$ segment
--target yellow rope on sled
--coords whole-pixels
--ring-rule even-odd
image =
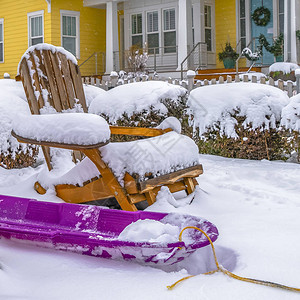
[[[179,239],[180,243],[182,240],[182,236],[183,232],[187,229],[194,229],[199,231],[205,235],[209,242],[212,248],[213,253],[215,262],[217,269],[213,271],[205,273],[203,274],[205,275],[209,275],[217,272],[221,272],[233,278],[243,281],[262,285],[279,288],[296,292],[300,292],[300,288],[295,288],[272,282],[254,279],[239,276],[232,273],[219,264],[218,260],[217,259],[215,249],[213,243],[210,238],[202,229],[192,226],[188,226],[184,228],[183,228],[180,233],[179,235]],[[171,290],[179,283],[192,277],[196,276],[197,275],[192,275],[183,278],[179,280],[173,284],[169,286],[166,287],[170,290]]]

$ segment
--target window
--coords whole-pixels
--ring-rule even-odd
[[[205,5],[204,8],[204,22],[205,38],[205,42],[207,45],[207,51],[212,51],[212,7],[207,5]]]
[[[62,43],[62,47],[63,47],[68,51],[78,58],[79,58],[80,54],[80,50],[79,44],[80,46],[79,35],[79,18],[80,14],[79,12],[67,11],[61,11],[61,27]]]
[[[240,38],[241,52],[246,46],[246,9],[245,0],[240,0],[240,8],[239,6],[240,13]]]
[[[138,14],[134,14],[131,16],[132,38],[132,45],[135,45],[139,47],[139,48],[143,48],[143,38],[142,19],[142,14],[140,13]]]
[[[153,11],[155,12],[147,12],[147,34],[148,52],[149,54],[153,54],[155,49],[155,54],[159,53],[159,34],[158,29],[159,31],[158,24],[158,11]]]
[[[3,31],[4,33],[3,26],[3,19],[0,19],[0,62],[4,62],[4,38],[3,38],[4,36]]]
[[[43,43],[44,42],[43,23],[43,19],[44,13],[43,11],[40,11],[36,12],[28,13],[28,31],[29,43],[28,41],[29,46],[35,45],[39,43]]]
[[[284,0],[279,0],[279,5],[278,9],[279,19],[278,18],[279,23],[278,28],[279,26],[279,35],[280,33],[284,34]]]
[[[167,9],[163,11],[163,31],[164,53],[172,53],[176,52],[176,34],[175,13],[175,9],[173,8],[171,9]]]

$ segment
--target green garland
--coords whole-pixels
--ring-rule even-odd
[[[274,42],[272,46],[270,44],[267,40],[265,36],[262,34],[260,34],[259,38],[259,42],[261,46],[265,47],[266,50],[271,53],[275,56],[279,56],[283,54],[283,44],[284,38],[282,32],[278,37],[278,38],[274,40]]]
[[[269,22],[271,17],[271,13],[269,9],[263,6],[262,6],[255,9],[251,16],[254,22],[257,26],[266,26]]]

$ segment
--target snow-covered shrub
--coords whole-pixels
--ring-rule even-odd
[[[285,132],[279,132],[281,113],[282,109],[289,101],[288,96],[282,91],[276,88],[266,85],[250,83],[233,83],[220,85],[201,87],[194,90],[190,93],[188,104],[190,109],[191,121],[194,131],[194,137],[198,144],[201,152],[220,155],[228,157],[255,159],[284,159],[290,152]]]
[[[144,48],[140,48],[139,46],[133,44],[127,52],[125,52],[125,56],[128,66],[130,72],[135,72],[133,73],[140,72],[144,72],[147,65],[147,61],[149,57],[146,44]]]
[[[1,89],[0,98],[0,166],[10,169],[13,168],[20,168],[30,166],[33,164],[38,153],[38,147],[32,145],[20,143],[13,137],[11,136],[12,124],[12,120],[18,117],[19,112],[20,113],[30,114],[29,107],[27,103],[22,84],[9,79],[2,79],[0,82],[0,91]]]
[[[289,80],[296,81],[295,72],[296,69],[300,68],[297,64],[293,63],[285,62],[279,62],[272,64],[269,68],[269,76],[275,80],[281,79],[286,81]]]
[[[147,81],[127,84],[118,86],[106,92],[106,94],[99,94],[92,102],[89,107],[89,112],[103,116],[112,125],[126,126],[157,127],[166,117],[173,116],[180,120],[182,127],[182,133],[191,135],[191,130],[188,124],[188,117],[186,112],[187,92],[185,88],[164,82],[160,81]]]
[[[282,109],[282,115],[281,124],[283,127],[291,132],[293,136],[293,142],[295,146],[297,153],[297,159],[299,163],[300,161],[300,140],[299,136],[300,132],[300,94],[290,98],[290,100],[289,104]]]

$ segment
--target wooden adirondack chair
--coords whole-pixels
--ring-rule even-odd
[[[71,144],[52,141],[31,139],[25,136],[21,136],[16,133],[12,132],[19,142],[41,145],[49,170],[52,168],[49,147],[65,148],[81,152],[93,162],[99,171],[99,176],[90,179],[81,186],[74,184],[56,184],[55,189],[58,197],[67,202],[79,203],[115,197],[123,210],[137,211],[135,204],[146,199],[149,205],[153,204],[161,186],[166,186],[173,192],[184,190],[189,194],[193,192],[197,184],[196,177],[203,173],[202,165],[198,164],[166,174],[145,180],[145,178],[140,179],[134,175],[126,172],[121,183],[107,163],[102,159],[104,146],[108,141],[92,145]],[[59,112],[70,109],[87,113],[87,109],[79,67],[74,57],[64,49],[45,44],[39,44],[28,49],[21,59],[19,66],[19,74],[16,79],[22,81],[31,112],[35,115],[39,115],[42,108],[49,105]],[[172,129],[136,128],[110,126],[111,134],[116,134],[152,137],[152,143]],[[46,191],[39,182],[35,182],[35,190],[43,195]],[[75,157],[80,158],[76,153]]]

